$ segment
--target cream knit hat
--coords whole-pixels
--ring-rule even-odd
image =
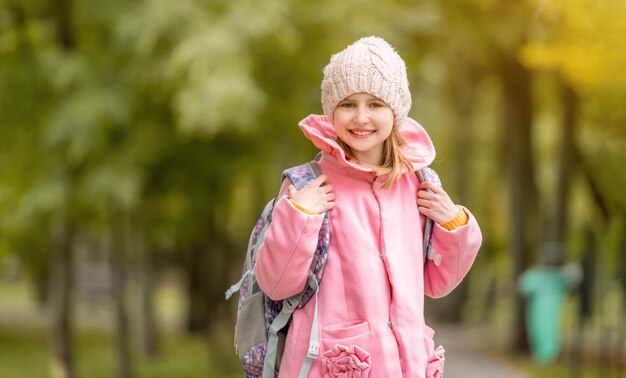
[[[338,103],[350,95],[357,93],[368,93],[381,99],[391,107],[396,117],[396,123],[400,124],[407,117],[411,104],[411,95],[409,89],[405,63],[391,45],[381,38],[372,36],[359,39],[342,51],[332,56],[329,63],[324,70],[324,78],[321,85],[322,93],[321,99],[324,113],[332,120],[334,110]]]

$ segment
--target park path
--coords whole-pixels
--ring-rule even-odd
[[[436,331],[435,340],[436,345],[442,344],[446,351],[446,356],[444,376],[446,378],[530,378],[531,376],[505,359],[504,355],[497,352],[499,345],[496,337],[484,334],[485,326],[457,325],[440,324],[433,327]]]

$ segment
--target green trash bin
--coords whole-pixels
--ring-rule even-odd
[[[580,270],[572,265],[564,268],[546,267],[541,267],[529,269],[521,275],[518,284],[521,293],[527,298],[526,319],[527,328],[530,344],[535,360],[541,363],[546,363],[554,359],[560,351],[561,339],[561,318],[562,308],[569,289],[580,281]]]

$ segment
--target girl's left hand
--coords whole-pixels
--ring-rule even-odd
[[[417,194],[417,203],[419,212],[439,224],[444,223],[453,219],[459,214],[459,207],[454,204],[446,192],[441,188],[429,182],[421,182]]]

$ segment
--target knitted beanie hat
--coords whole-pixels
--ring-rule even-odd
[[[411,104],[411,95],[409,89],[405,63],[391,45],[381,38],[372,36],[360,39],[330,58],[330,63],[324,68],[324,78],[321,85],[322,93],[321,99],[324,112],[332,121],[334,110],[338,103],[350,95],[357,93],[367,93],[377,97],[389,105],[394,112],[398,125],[407,117]]]

